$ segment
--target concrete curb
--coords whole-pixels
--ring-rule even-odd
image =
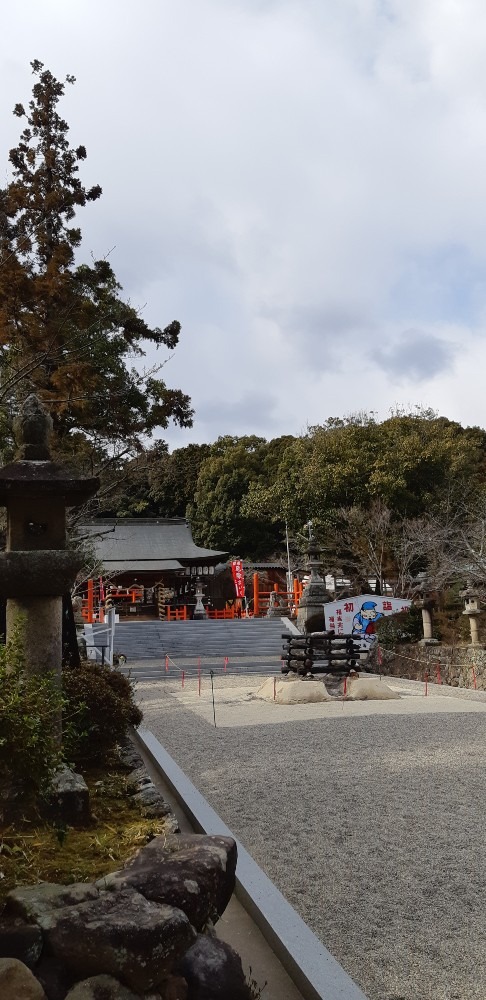
[[[234,837],[237,843],[238,858],[235,893],[306,1000],[366,1000],[365,995],[308,927],[225,824],[149,730],[141,728],[134,734],[197,831],[208,834]]]

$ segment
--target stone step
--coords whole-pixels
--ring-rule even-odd
[[[123,654],[130,660],[156,659],[167,654],[172,657],[213,656],[279,656],[282,645],[281,636],[286,624],[279,619],[267,619],[224,621],[155,622],[141,623],[131,622],[117,624],[115,631],[115,651]]]

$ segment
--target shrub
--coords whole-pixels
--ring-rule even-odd
[[[378,642],[384,649],[391,650],[398,645],[417,642],[423,637],[422,616],[420,609],[412,606],[409,611],[401,612],[391,615],[384,616],[376,624],[376,633],[378,638]]]
[[[132,684],[126,677],[107,667],[86,661],[78,668],[68,668],[63,671],[63,689],[65,701],[63,719],[63,744],[66,758],[76,764],[103,761],[112,749],[124,739],[128,725],[139,725],[143,715],[134,702]]]
[[[3,784],[22,783],[19,792],[42,791],[47,784],[52,773],[60,763],[62,754],[59,742],[58,720],[62,706],[62,696],[52,674],[26,675],[21,643],[19,626],[8,645],[0,647],[0,780]]]

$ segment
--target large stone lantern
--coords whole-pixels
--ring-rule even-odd
[[[323,631],[325,627],[324,610],[324,604],[330,601],[330,597],[327,591],[324,578],[321,574],[322,566],[320,549],[312,529],[312,522],[309,522],[309,542],[307,548],[307,566],[310,577],[300,601],[297,616],[297,627],[304,632]]]
[[[421,609],[422,615],[423,637],[418,644],[428,646],[439,644],[439,640],[433,636],[433,624],[432,613],[436,603],[435,594],[428,585],[425,574],[419,574],[416,581],[412,598],[414,606]]]
[[[83,562],[83,557],[66,546],[66,508],[80,505],[96,492],[100,481],[95,478],[78,478],[64,466],[52,461],[49,449],[49,437],[52,430],[52,419],[36,395],[29,395],[13,427],[19,451],[15,461],[0,470],[0,505],[7,507],[7,534],[6,551],[0,553],[0,596],[7,598],[7,643],[17,623],[21,630],[26,671],[32,673],[50,672],[60,681],[62,661],[62,595],[69,591]]]
[[[477,647],[481,646],[479,635],[477,617],[481,614],[481,610],[479,606],[479,599],[476,591],[469,582],[465,589],[459,592],[460,596],[464,599],[464,609],[463,614],[468,616],[471,636],[471,647]]]

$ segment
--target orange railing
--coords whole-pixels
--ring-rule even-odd
[[[264,591],[260,589],[258,573],[253,574],[253,612],[255,617],[261,616],[265,616],[271,603],[271,594],[274,593],[281,599],[284,605],[291,606],[296,610],[302,596],[303,586],[301,582],[294,578],[292,591],[280,590],[278,584],[274,584],[273,589]]]
[[[82,600],[81,611],[82,616],[85,622],[90,623],[103,623],[105,620],[105,614],[103,604],[100,600],[100,592],[98,583],[91,579],[87,580],[87,596]],[[126,588],[117,588],[110,586],[105,594],[105,598],[111,602],[124,602],[125,604],[134,605],[143,603],[144,590],[142,586],[138,585],[134,585]]]
[[[238,617],[236,609],[232,607],[233,608],[217,610],[219,609],[206,609],[207,617],[214,620],[231,620]]]
[[[184,621],[188,620],[188,611],[186,606],[178,608],[173,608],[169,606],[166,606],[166,621]]]

